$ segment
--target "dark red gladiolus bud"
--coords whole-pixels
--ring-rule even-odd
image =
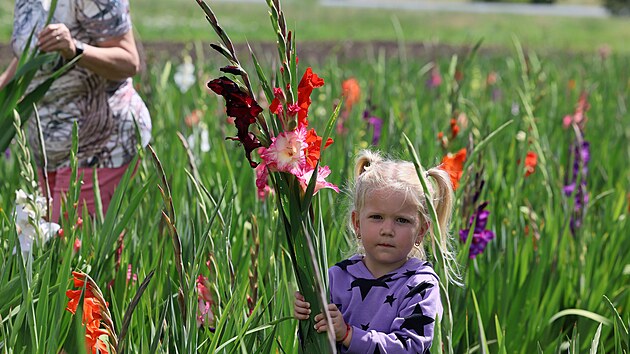
[[[223,96],[226,102],[226,111],[228,116],[235,118],[235,125],[237,129],[237,137],[228,137],[225,139],[240,141],[244,146],[246,155],[251,167],[255,168],[259,164],[251,160],[251,152],[262,146],[260,142],[253,134],[249,132],[249,126],[256,122],[256,118],[263,110],[254,99],[254,98],[244,91],[233,81],[225,76],[211,81],[207,84],[209,88],[217,94]]]

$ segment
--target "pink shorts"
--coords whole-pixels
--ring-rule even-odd
[[[67,194],[69,187],[71,176],[71,168],[62,168],[55,171],[48,171],[48,183],[53,200],[51,205],[52,209],[52,222],[58,222],[60,215],[62,198]],[[98,168],[97,172],[99,183],[103,213],[106,213],[115,189],[129,165],[128,164],[117,168]],[[84,203],[90,215],[94,215],[95,209],[95,197],[93,187],[93,168],[78,168],[78,176],[83,175],[83,182],[80,189],[78,209],[79,215],[82,213]],[[38,169],[39,184],[43,195],[46,195],[46,191],[42,169]]]

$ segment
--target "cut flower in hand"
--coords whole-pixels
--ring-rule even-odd
[[[237,135],[225,139],[241,142],[250,166],[255,169],[257,194],[261,200],[273,192],[276,198],[279,215],[287,239],[286,246],[290,254],[299,289],[315,313],[322,312],[328,315],[325,305],[327,301],[325,277],[327,266],[325,257],[319,248],[326,248],[323,230],[315,230],[312,223],[317,217],[312,206],[315,194],[325,188],[339,192],[338,187],[326,180],[331,174],[331,169],[321,164],[322,151],[334,142],[328,136],[339,113],[339,105],[326,125],[324,136],[319,136],[308,120],[312,94],[314,90],[323,86],[325,81],[308,66],[299,76],[297,54],[291,31],[287,31],[284,17],[278,0],[268,0],[272,25],[277,36],[279,58],[281,65],[271,85],[255,56],[251,53],[259,82],[269,104],[268,112],[256,101],[249,75],[242,66],[226,33],[219,25],[215,15],[204,1],[196,0],[222,42],[210,46],[230,61],[229,65],[219,69],[227,75],[212,79],[208,84],[209,89],[224,98],[228,117],[233,117]],[[318,333],[313,329],[314,321],[300,321],[300,345],[303,353],[331,353],[335,351],[335,340],[332,329],[325,334]]]

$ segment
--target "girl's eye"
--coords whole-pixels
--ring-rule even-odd
[[[369,218],[372,219],[379,220],[383,218],[379,215],[370,215]]]
[[[405,218],[397,218],[397,222],[405,224],[408,223],[410,223],[410,220]]]

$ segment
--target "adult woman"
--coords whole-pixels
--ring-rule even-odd
[[[51,23],[43,27],[49,12],[50,0],[15,0],[14,25],[11,43],[15,57],[0,78],[0,89],[14,76],[17,65],[17,58],[23,50],[33,29],[35,34],[33,42],[42,52],[56,52],[60,54],[58,62],[39,70],[30,86],[34,88],[65,62],[81,55],[75,66],[55,81],[37,107],[40,116],[46,151],[48,177],[53,203],[52,217],[55,222],[59,217],[62,194],[67,191],[70,178],[70,155],[73,123],[78,122],[79,134],[78,163],[79,175],[84,174],[79,207],[85,203],[91,214],[95,211],[92,181],[93,169],[97,170],[103,208],[106,211],[115,187],[137,151],[138,142],[144,147],[150,139],[151,123],[147,108],[132,86],[131,77],[137,73],[139,68],[139,57],[131,28],[128,0],[58,0]],[[40,185],[46,191],[42,176],[43,161],[35,128],[35,120],[31,119],[29,123],[29,143],[39,167]],[[136,139],[136,124],[139,129],[141,141]]]

